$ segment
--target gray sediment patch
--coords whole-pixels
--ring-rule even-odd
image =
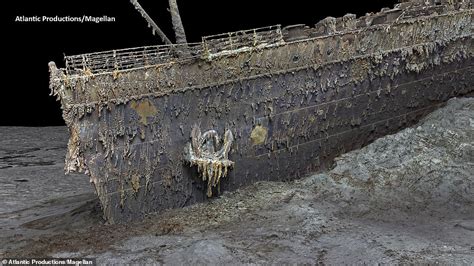
[[[123,225],[103,225],[97,212],[93,213],[94,204],[89,201],[92,196],[76,196],[80,206],[58,208],[69,201],[56,195],[57,200],[41,207],[29,206],[30,212],[20,212],[22,223],[12,225],[17,236],[5,236],[5,227],[1,228],[2,254],[10,256],[88,256],[97,258],[99,263],[219,264],[226,263],[326,263],[330,264],[415,263],[474,264],[474,232],[472,228],[474,217],[474,97],[449,100],[446,106],[430,114],[415,126],[377,140],[364,148],[347,153],[337,158],[331,170],[291,182],[261,182],[227,193],[209,202],[150,215],[144,221]],[[29,182],[15,182],[21,185],[36,182],[34,176],[22,177],[20,172],[16,178],[27,178]],[[7,212],[1,212],[0,219],[4,222],[10,219]],[[51,180],[64,177],[51,171]],[[6,172],[11,169],[0,169],[0,176]],[[34,217],[34,210],[43,216]],[[4,186],[3,192],[14,188]],[[45,215],[53,210],[57,212],[53,215]]]

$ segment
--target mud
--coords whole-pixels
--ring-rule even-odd
[[[415,126],[377,140],[364,148],[339,156],[330,171],[313,175],[294,182],[260,182],[233,192],[227,192],[209,202],[147,216],[144,221],[125,225],[106,225],[102,220],[88,177],[79,175],[65,177],[62,173],[64,149],[54,149],[66,145],[67,133],[65,128],[0,128],[2,149],[0,164],[12,166],[0,170],[2,208],[0,210],[0,257],[11,256],[87,256],[97,258],[99,263],[166,263],[170,264],[191,263],[326,263],[330,264],[375,263],[419,263],[474,264],[474,126],[474,98],[451,99],[446,106],[430,114]],[[55,161],[55,165],[14,165],[5,157],[13,154],[20,160],[36,162],[41,159]]]

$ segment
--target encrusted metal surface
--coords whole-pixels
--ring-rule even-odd
[[[220,178],[227,176],[229,169],[233,167],[234,163],[227,158],[233,141],[233,136],[231,130],[226,130],[222,142],[218,134],[215,130],[210,130],[202,134],[199,127],[196,124],[191,132],[191,142],[186,145],[185,150],[185,160],[192,166],[197,166],[198,171],[202,177],[203,181],[208,181],[207,190],[207,196],[211,198],[213,186],[220,188]]]
[[[66,67],[66,73],[89,76],[102,73],[118,73],[118,71],[152,66],[171,62],[183,61],[191,59],[210,58],[224,51],[233,51],[244,48],[254,48],[264,45],[273,44],[282,41],[282,37],[280,25],[273,26],[222,34],[203,37],[201,43],[172,44],[140,47],[84,54],[65,57]]]
[[[218,194],[217,183],[224,190],[232,190],[259,180],[284,180],[296,178],[329,166],[335,156],[368,143],[376,138],[396,131],[413,123],[451,97],[473,93],[473,8],[469,1],[441,1],[437,4],[423,1],[412,1],[359,18],[349,14],[341,18],[328,18],[311,27],[300,25],[266,30],[259,36],[274,36],[270,38],[251,38],[250,31],[232,34],[213,44],[207,41],[197,45],[195,54],[179,54],[182,49],[168,49],[179,53],[173,58],[153,57],[154,63],[148,65],[140,54],[136,66],[127,57],[128,50],[115,59],[107,52],[88,63],[59,70],[51,63],[51,88],[61,101],[65,120],[71,133],[66,169],[87,171],[95,185],[104,209],[104,216],[111,222],[121,222],[142,217],[146,213],[167,208],[179,207],[206,200],[208,196]],[[228,129],[232,130],[232,144],[222,147],[229,153],[227,158],[217,156],[213,153],[220,148],[217,139],[211,141],[202,135],[213,136]],[[234,164],[223,180],[211,168],[188,167],[207,157],[206,166],[219,162],[224,166]],[[105,57],[122,62],[126,67],[91,67]],[[208,140],[214,150],[206,147],[209,156],[195,156]],[[215,130],[203,135],[192,129],[196,123],[202,128]],[[233,47],[236,36],[247,36]],[[182,149],[195,141],[186,155]]]

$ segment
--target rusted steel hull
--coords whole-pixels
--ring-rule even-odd
[[[473,61],[472,8],[463,8],[384,24],[351,28],[319,37],[318,24],[304,39],[204,58],[187,60],[101,74],[89,73],[72,77],[53,70],[53,89],[61,98],[64,110],[64,116],[71,133],[66,170],[85,171],[91,176],[104,210],[104,217],[111,222],[122,222],[140,218],[148,213],[170,208],[181,207],[206,200],[210,196],[208,182],[202,180],[202,173],[186,161],[185,149],[195,125],[204,131],[213,130],[222,135],[226,129],[232,133],[233,140],[228,157],[233,164],[214,186],[209,186],[215,196],[219,191],[233,190],[260,180],[291,180],[329,167],[336,156],[353,149],[361,147],[381,136],[392,133],[412,124],[450,98],[472,93],[474,89]],[[321,31],[326,32],[332,29],[327,26]]]

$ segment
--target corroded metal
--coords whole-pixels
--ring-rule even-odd
[[[105,218],[112,222],[122,222],[143,217],[146,213],[183,206],[207,200],[208,195],[218,195],[218,184],[225,190],[233,190],[260,180],[289,180],[330,167],[334,157],[412,124],[451,97],[472,94],[474,81],[473,10],[471,1],[441,1],[405,1],[390,9],[358,18],[350,14],[340,18],[327,18],[311,27],[299,25],[282,28],[278,26],[202,38],[202,43],[186,44],[186,54],[180,54],[180,46],[151,46],[66,57],[66,68],[60,70],[50,63],[52,93],[61,99],[64,119],[71,133],[66,161],[67,171],[83,171],[89,174],[102,204]],[[224,132],[232,129],[232,144],[225,148],[228,157],[217,156],[216,151],[221,149],[215,132]],[[217,162],[233,166],[225,178],[208,179],[217,172],[203,169]],[[195,124],[202,128],[216,130],[200,135]],[[204,159],[208,160],[205,167],[191,167]],[[182,153],[188,142],[188,151]]]
[[[233,136],[230,130],[226,130],[222,144],[218,134],[215,130],[210,130],[202,134],[199,127],[196,124],[191,132],[191,142],[186,145],[185,152],[185,160],[192,166],[197,166],[199,172],[203,180],[208,182],[207,189],[207,196],[212,197],[212,188],[220,185],[220,178],[227,176],[229,169],[233,167],[234,163],[227,158],[233,141]]]

